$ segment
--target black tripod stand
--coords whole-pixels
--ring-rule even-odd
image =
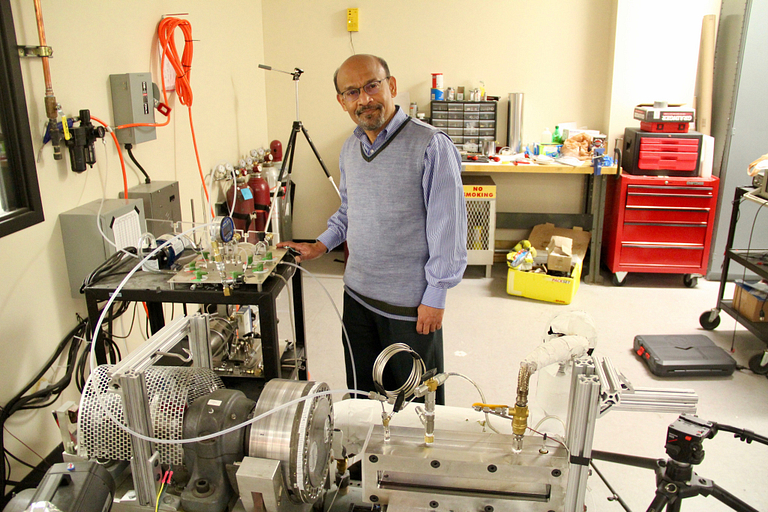
[[[299,92],[298,87],[301,74],[303,74],[303,70],[295,68],[293,72],[289,72],[275,69],[270,66],[259,64],[258,67],[262,69],[276,71],[291,75],[293,79],[295,86],[296,119],[293,123],[291,133],[284,154],[280,172],[277,181],[277,186],[273,196],[272,203],[267,220],[267,226],[273,217],[273,213],[277,203],[278,196],[284,184],[284,179],[286,188],[285,192],[286,200],[289,196],[291,179],[297,134],[302,132],[326,176],[340,197],[340,193],[322,158],[317,150],[306,129],[301,122],[299,114]]]
[[[749,443],[753,441],[768,445],[768,438],[746,430],[702,420],[696,416],[684,414],[668,427],[666,449],[669,459],[653,459],[592,450],[592,458],[655,470],[657,489],[647,512],[660,512],[666,507],[666,512],[680,512],[683,499],[700,495],[713,497],[734,510],[741,512],[757,512],[759,511],[717,485],[710,479],[702,478],[694,472],[692,466],[700,463],[704,460],[703,440],[713,437],[719,431],[727,431],[735,434],[736,438]],[[614,496],[626,510],[629,510],[618,497]]]

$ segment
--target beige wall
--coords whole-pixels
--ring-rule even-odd
[[[498,141],[506,144],[507,95],[511,92],[525,92],[524,140],[538,141],[543,129],[567,120],[605,130],[604,125],[611,64],[613,6],[611,0],[542,1],[532,2],[497,0],[474,3],[461,1],[417,2],[402,0],[351,3],[339,0],[308,2],[300,0],[264,0],[265,57],[268,64],[288,71],[297,66],[305,71],[300,82],[300,117],[334,178],[338,183],[338,153],[343,141],[355,126],[336,101],[332,80],[333,71],[354,52],[376,54],[386,59],[402,93],[406,93],[428,114],[432,72],[443,72],[446,87],[479,87],[482,80],[489,95],[501,96]],[[323,231],[328,216],[338,207],[338,199],[304,140],[297,145],[294,176],[297,186],[294,223],[294,238],[314,238]],[[509,179],[497,178],[509,193],[499,198],[499,208],[567,212],[579,208],[581,179],[534,180],[526,177],[511,183]],[[267,76],[269,135],[286,143],[295,116],[294,91],[290,76],[272,73]],[[347,7],[359,7],[361,31],[352,34],[352,43],[346,28]],[[543,194],[541,190],[565,190],[565,194]]]
[[[72,116],[85,107],[105,122],[112,122],[108,74],[151,71],[159,84],[156,50],[156,26],[164,13],[188,13],[195,41],[192,67],[193,113],[203,171],[207,173],[220,159],[235,161],[249,149],[268,144],[264,76],[255,66],[263,57],[262,14],[261,1],[188,1],[146,0],[126,2],[87,0],[72,2],[42,0],[48,45],[53,46],[54,58],[50,60],[55,94],[65,113]],[[37,168],[46,222],[0,239],[3,264],[0,268],[0,340],[0,403],[4,404],[35,374],[59,341],[75,324],[75,312],[85,316],[85,301],[71,299],[58,217],[59,213],[101,197],[102,180],[107,175],[107,197],[116,197],[123,184],[117,154],[111,139],[105,149],[96,142],[98,165],[79,176],[69,171],[69,160],[54,162],[50,146],[44,148]],[[136,146],[133,152],[154,180],[180,180],[183,218],[190,221],[189,199],[195,198],[197,219],[201,218],[200,181],[192,147],[187,110],[174,101],[171,125],[157,130],[157,140]],[[49,413],[18,413],[6,427],[44,456],[59,442]],[[22,67],[34,147],[39,151],[44,120],[44,83],[40,60],[24,59]],[[19,45],[38,45],[33,3],[25,0],[11,0]],[[6,435],[6,445],[17,455],[35,464],[37,458]],[[128,164],[129,187],[140,183],[139,174]],[[14,466],[13,478],[20,478],[25,471]]]
[[[615,57],[612,74],[612,87],[610,91],[609,122],[609,140],[612,144],[616,137],[622,137],[626,126],[639,126],[632,118],[632,106],[641,103],[650,103],[657,100],[692,105],[695,85],[702,20],[704,16],[710,14],[719,15],[720,0],[676,0],[645,0],[641,1],[621,0],[618,4],[616,19]]]
[[[301,118],[337,183],[339,148],[354,126],[336,102],[331,77],[335,68],[353,52],[379,54],[388,60],[400,90],[427,111],[431,72],[444,72],[446,86],[476,87],[483,81],[489,94],[501,96],[499,142],[506,142],[507,93],[525,92],[524,140],[537,140],[543,128],[566,120],[610,132],[611,138],[631,122],[631,108],[638,102],[662,98],[690,102],[702,15],[718,12],[718,0],[671,0],[665,1],[595,0],[553,1],[491,0],[484,2],[395,0],[352,4],[336,0],[186,1],[154,0],[69,2],[42,0],[48,41],[56,53],[51,65],[56,95],[67,115],[85,108],[106,121],[111,121],[108,74],[149,71],[160,81],[154,48],[156,26],[162,14],[188,12],[195,40],[192,80],[195,95],[193,111],[204,173],[223,160],[235,161],[248,150],[279,138],[285,145],[295,116],[294,85],[289,76],[257,69],[259,62],[290,71],[296,66],[306,71],[300,81]],[[78,176],[68,170],[68,161],[54,162],[49,147],[44,148],[38,170],[46,222],[0,239],[2,253],[0,307],[0,403],[4,403],[32,376],[75,321],[75,313],[85,314],[85,301],[71,299],[57,214],[101,196],[102,179],[107,176],[107,197],[115,197],[122,186],[115,147],[97,144],[98,166]],[[171,125],[158,130],[158,140],[137,146],[134,153],[155,180],[180,180],[184,220],[190,220],[189,200],[194,198],[200,219],[200,188],[185,109],[176,104]],[[295,238],[313,238],[324,229],[326,218],[338,207],[338,199],[302,137],[297,147],[294,179],[298,183],[294,231]],[[499,209],[567,212],[579,209],[581,180],[529,176],[497,179],[503,188]],[[7,427],[44,455],[58,442],[48,412],[19,414]],[[39,149],[44,118],[41,62],[28,58],[22,64],[35,149]],[[19,44],[37,45],[32,2],[11,0]],[[360,31],[350,38],[345,28],[346,7],[360,8]],[[649,41],[648,31],[670,20],[676,24],[660,42]],[[32,463],[36,458],[6,435],[7,447]],[[140,176],[129,166],[129,185],[140,183]],[[23,473],[14,465],[14,478]]]

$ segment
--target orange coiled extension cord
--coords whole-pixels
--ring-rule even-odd
[[[165,59],[166,57],[176,72],[175,87],[180,103],[188,108],[190,126],[197,164],[205,195],[213,217],[214,213],[205,181],[200,161],[194,128],[191,108],[193,100],[193,94],[190,80],[193,46],[190,21],[177,18],[169,17],[160,21],[158,28],[158,38],[162,48],[161,63],[161,70],[164,99],[167,105],[166,90],[164,72]],[[185,43],[181,58],[179,56],[174,37],[174,32],[179,27],[183,34]]]

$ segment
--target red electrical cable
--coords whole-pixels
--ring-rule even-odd
[[[167,101],[165,89],[164,70],[166,56],[176,72],[175,87],[180,103],[188,107],[191,133],[200,177],[208,204],[210,205],[210,200],[201,165],[192,118],[191,108],[193,100],[193,95],[190,80],[193,46],[191,30],[191,23],[187,20],[170,17],[161,20],[158,27],[158,36],[160,44],[163,50],[161,58],[161,70],[164,99]],[[179,27],[183,34],[185,43],[181,57],[179,57],[174,37],[174,32]],[[214,216],[213,206],[211,206],[211,215]]]
[[[95,121],[103,125],[111,135],[117,150],[121,164],[123,178],[124,188],[124,196],[127,200],[128,196],[128,188],[126,171],[125,164],[120,145],[115,134],[113,130],[110,130],[108,125],[104,122],[98,118],[91,115],[90,118]]]

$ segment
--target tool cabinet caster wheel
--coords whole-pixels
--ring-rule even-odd
[[[761,365],[764,355],[764,353],[759,353],[752,356],[749,360],[748,365],[750,370],[756,374],[761,375],[768,375],[768,364],[764,365]]]
[[[710,319],[711,313],[716,310],[710,310],[703,312],[699,319],[700,325],[706,330],[714,330],[720,323],[720,318],[719,313],[713,318],[715,319]]]
[[[618,272],[620,273],[615,273],[612,275],[612,279],[611,281],[614,286],[623,286],[626,282],[627,273],[625,272]]]
[[[685,274],[683,278],[684,285],[689,288],[693,288],[697,286],[698,281],[698,277],[692,274]]]

